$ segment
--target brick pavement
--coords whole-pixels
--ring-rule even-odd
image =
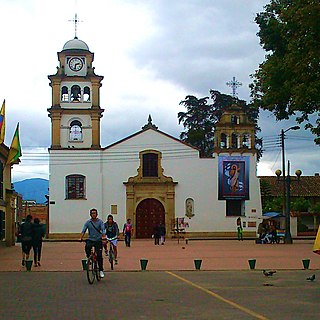
[[[115,266],[115,271],[136,271],[141,270],[140,263],[141,258],[148,259],[147,270],[161,271],[166,270],[176,271],[181,270],[195,270],[194,259],[202,259],[201,270],[245,270],[249,269],[248,259],[256,259],[256,269],[284,269],[291,270],[303,269],[302,259],[310,259],[310,269],[320,269],[320,256],[312,252],[313,240],[295,240],[292,245],[283,244],[261,245],[255,244],[253,240],[245,240],[241,242],[234,240],[189,240],[187,245],[184,240],[167,240],[165,245],[155,246],[151,240],[133,240],[131,248],[127,248],[121,240],[119,244],[119,265]],[[74,242],[49,242],[43,243],[43,250],[42,267],[33,267],[31,271],[80,271],[82,267],[81,261],[84,257],[84,243]],[[0,246],[0,271],[23,271],[21,264],[21,252],[20,243],[13,247]],[[108,270],[109,266],[105,259],[105,269]]]

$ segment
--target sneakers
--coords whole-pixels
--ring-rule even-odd
[[[99,276],[100,274],[100,278],[104,278],[104,276],[105,276],[103,271],[100,271]]]
[[[115,265],[118,265],[118,261],[119,260],[115,259]]]

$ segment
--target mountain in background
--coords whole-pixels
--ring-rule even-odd
[[[20,181],[13,183],[13,184],[15,191],[21,195],[23,200],[35,200],[37,204],[42,204],[46,202],[45,194],[46,195],[48,195],[49,181],[45,179],[37,178],[31,178],[33,179],[28,179],[21,181]]]

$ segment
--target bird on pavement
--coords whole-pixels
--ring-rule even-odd
[[[316,274],[314,274],[306,279],[309,281],[314,281],[316,276],[314,275]]]
[[[275,270],[271,270],[269,271],[263,270],[263,275],[267,277],[269,277],[273,276],[274,272],[275,273],[277,272]]]

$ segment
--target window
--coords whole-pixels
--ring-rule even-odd
[[[145,153],[147,154],[143,154],[143,177],[158,177],[158,154],[152,153]]]
[[[240,200],[226,200],[226,216],[244,216],[244,201]]]
[[[239,117],[235,115],[231,115],[231,123],[234,124],[239,124],[240,122],[240,121]]]
[[[248,134],[244,134],[243,137],[243,141],[242,145],[243,143],[243,148],[251,148],[250,137],[250,135]]]
[[[221,137],[220,148],[227,148],[227,135],[223,133],[221,133]]]
[[[2,162],[0,160],[0,199],[3,199],[3,173],[4,167]]]
[[[83,97],[83,101],[85,102],[89,102],[90,100],[90,88],[88,87],[84,87]]]
[[[71,102],[80,102],[81,94],[81,90],[80,86],[76,85],[73,85],[71,88]]]
[[[69,139],[72,141],[82,141],[82,125],[80,121],[76,120],[75,120],[71,122],[70,126]]]
[[[239,147],[238,142],[238,135],[234,133],[232,133],[231,140],[232,149],[233,148],[237,148]]]
[[[61,92],[61,101],[63,102],[67,102],[69,101],[68,88],[65,86],[63,86]]]
[[[66,199],[84,199],[85,197],[85,177],[81,175],[70,175],[66,177]]]

